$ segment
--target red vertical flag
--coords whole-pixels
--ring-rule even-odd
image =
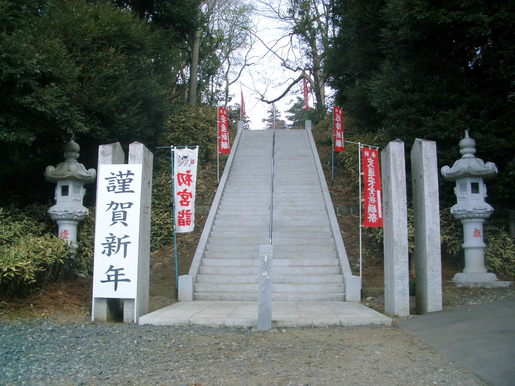
[[[342,109],[334,105],[333,116],[334,142],[334,152],[344,152],[344,131],[343,118]]]
[[[306,111],[309,110],[309,102],[308,87],[306,78],[304,78],[303,80],[303,84],[304,102],[304,106]]]
[[[240,112],[241,118],[246,116],[245,105],[243,93],[241,90],[241,99]]]
[[[218,130],[219,152],[221,154],[226,154],[230,153],[229,131],[228,130],[228,114],[227,110],[223,107],[219,107],[218,114]]]
[[[379,163],[379,155],[378,150],[373,148],[363,147],[361,151],[362,163],[362,169],[364,184],[364,210],[363,227],[383,227],[381,181]]]

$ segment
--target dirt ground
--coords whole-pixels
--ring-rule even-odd
[[[51,283],[29,296],[9,299],[0,298],[0,319],[12,319],[41,318],[63,322],[83,322],[91,319],[92,278],[78,278],[71,280],[67,280]],[[174,283],[175,275],[172,260],[164,254],[156,255],[151,265],[150,307],[151,311],[164,307],[177,301]],[[451,283],[452,275],[456,272],[449,268],[444,268],[444,284],[443,289],[444,307],[454,307],[466,304],[472,304],[501,299],[515,295],[515,288],[490,289],[472,288],[457,288]],[[380,312],[384,312],[383,269],[379,266],[369,268],[363,279],[363,290],[362,303]],[[413,308],[412,313],[416,313]],[[182,265],[187,266],[186,262]]]

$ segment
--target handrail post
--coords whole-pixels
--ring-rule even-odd
[[[271,329],[272,321],[272,278],[271,273],[272,269],[273,247],[272,245],[259,245],[259,263],[258,294],[258,318],[257,325],[258,329],[262,331]]]
[[[273,237],[272,235],[273,231],[273,209],[274,189],[275,167],[275,130],[273,130],[272,140],[272,144],[271,175],[271,180],[270,203],[270,208],[269,231],[269,244],[272,245]]]

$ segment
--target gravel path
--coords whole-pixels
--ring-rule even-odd
[[[126,324],[90,323],[85,315],[56,315],[48,319],[20,320],[16,321],[0,320],[0,385],[23,384],[34,385],[127,384],[198,385],[437,385],[484,385],[477,377],[409,334],[395,327],[329,328],[302,328],[276,329],[266,332],[244,329],[219,329],[196,327],[141,326]],[[515,288],[487,290],[449,287],[444,290],[445,308],[503,300],[515,296]],[[381,296],[369,298],[370,306],[381,308]]]
[[[376,385],[440,384],[463,385],[482,385],[480,380],[411,336],[394,327],[360,328],[283,329],[261,332],[245,329],[217,329],[198,327],[175,328],[155,326],[141,326],[117,324],[59,323],[40,320],[26,322],[0,322],[0,384],[143,384],[204,385],[331,385],[343,384]]]

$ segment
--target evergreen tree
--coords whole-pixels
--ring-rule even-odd
[[[268,115],[262,120],[265,124],[265,129],[282,129],[286,128],[286,123],[285,121],[281,119],[281,114],[274,103],[273,103],[268,107],[267,112]]]
[[[386,0],[347,0],[345,1],[336,1],[334,7],[334,24],[338,31],[332,46],[327,53],[327,70],[329,74],[329,83],[336,91],[336,104],[343,107],[344,111],[349,114],[347,124],[351,124],[354,130],[375,130],[382,126],[382,116],[371,102],[370,88],[373,77],[380,68],[384,55],[381,44],[380,33],[384,23],[383,8]]]
[[[478,157],[497,163],[499,174],[495,186],[491,187],[489,201],[500,206],[514,207],[510,192],[514,189],[513,164],[515,133],[512,126],[515,119],[513,91],[513,67],[515,52],[515,4],[511,2],[494,2],[479,0],[467,2],[452,0],[446,2],[397,0],[376,1],[377,9],[367,8],[368,3],[351,0],[335,1],[338,6],[340,29],[331,51],[330,68],[334,85],[337,89],[337,99],[349,113],[347,123],[363,128],[386,128],[387,140],[401,138],[409,148],[416,137],[437,141],[440,164],[452,164],[459,156],[458,143],[467,127],[478,144]]]
[[[290,108],[287,112],[288,114],[286,118],[289,122],[287,126],[290,128],[305,128],[305,121],[309,120],[313,121],[318,118],[316,111],[311,109],[306,111],[303,99],[297,96],[297,99]]]
[[[72,136],[81,146],[81,161],[90,167],[95,165],[98,144],[120,141],[124,146],[133,141],[139,141],[151,146],[162,128],[167,109],[167,98],[170,82],[170,70],[173,66],[173,51],[163,44],[161,32],[152,28],[146,21],[134,18],[130,13],[107,4],[89,5],[82,1],[50,1],[42,6],[28,1],[21,3],[3,0],[0,4],[0,13],[5,21],[0,26],[0,86],[2,90],[0,97],[0,163],[10,166],[0,170],[0,185],[11,187],[0,192],[2,200],[17,194],[27,197],[21,201],[32,200],[41,193],[48,197],[50,188],[44,180],[43,171],[46,166],[61,161],[63,144]]]

